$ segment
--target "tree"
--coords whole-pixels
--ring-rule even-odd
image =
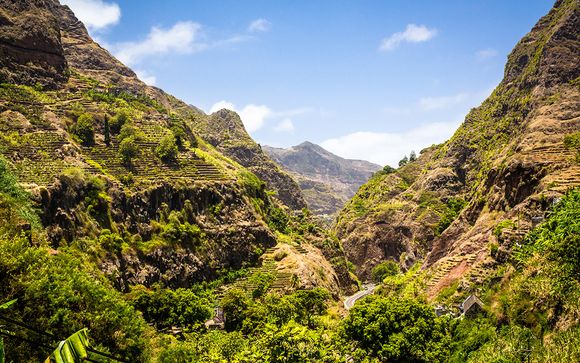
[[[123,139],[119,145],[119,154],[121,158],[124,163],[131,164],[133,159],[137,157],[139,153],[139,149],[135,141],[134,136],[130,136]]]
[[[407,157],[408,156],[404,156],[399,162],[399,164],[398,162],[399,167],[405,166],[408,162],[409,161]]]
[[[222,300],[222,304],[225,320],[225,327],[227,331],[239,330],[242,326],[249,304],[248,299],[245,294],[241,289],[234,288],[228,291]]]
[[[105,115],[104,118],[104,141],[107,146],[110,146],[110,140],[111,142],[110,133],[110,127],[108,115]]]
[[[385,165],[382,170],[385,174],[390,174],[395,172],[397,170],[395,169],[389,165]]]
[[[358,355],[369,355],[382,361],[395,362],[440,362],[445,361],[450,351],[451,338],[449,321],[443,317],[436,317],[434,310],[430,305],[411,299],[370,297],[358,304],[350,311],[349,316],[342,322],[341,331],[343,337],[354,342],[357,348],[359,348]]]
[[[415,152],[414,150],[412,151],[411,152],[409,156],[409,161],[412,162],[416,161],[417,157]]]
[[[375,282],[379,282],[383,281],[385,277],[397,275],[400,271],[397,263],[391,260],[379,264],[375,266],[372,270],[372,277]]]
[[[298,313],[298,318],[308,325],[310,327],[312,327],[312,317],[315,315],[322,315],[327,310],[327,302],[330,297],[330,295],[328,291],[322,288],[316,288],[309,290],[299,290],[294,294],[295,302]]]
[[[156,153],[158,157],[162,160],[166,162],[171,161],[176,159],[178,152],[178,148],[176,144],[176,139],[173,134],[169,134],[162,138],[159,144],[156,149]]]
[[[114,134],[118,134],[123,126],[124,125],[129,121],[129,115],[128,111],[124,109],[120,109],[116,114],[111,120],[110,124],[111,132]]]
[[[86,146],[94,145],[94,130],[93,126],[94,120],[91,114],[83,113],[78,119],[72,130],[75,135],[78,136],[82,144]]]
[[[122,126],[120,131],[119,133],[118,140],[121,141],[129,137],[134,137],[132,138],[137,139],[138,135],[138,131],[137,128],[130,123],[127,123]]]

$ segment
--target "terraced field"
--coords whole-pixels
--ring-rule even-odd
[[[154,153],[158,143],[152,140],[160,138],[153,133],[161,130],[169,131],[160,127],[160,130],[150,126],[148,136],[142,141],[137,142],[141,155],[131,165],[127,165],[122,162],[118,154],[118,144],[113,140],[111,146],[101,145],[96,145],[92,147],[78,147],[64,135],[58,132],[46,130],[20,134],[2,142],[0,146],[0,153],[12,161],[16,175],[22,184],[50,185],[56,177],[69,167],[78,167],[94,174],[106,173],[119,178],[131,173],[141,182],[148,182],[160,180],[184,180],[188,182],[205,181],[227,181],[228,179],[216,166],[199,158],[194,152],[189,151],[181,153],[175,162],[165,163],[158,159]],[[78,153],[82,156],[71,163],[68,157]]]
[[[267,249],[264,253],[261,266],[249,268],[247,276],[239,279],[229,285],[223,286],[218,290],[216,292],[216,297],[219,303],[228,290],[235,288],[240,289],[245,292],[250,299],[252,296],[252,292],[259,286],[251,278],[252,275],[261,274],[268,274],[274,276],[274,280],[267,289],[266,293],[277,292],[284,292],[290,290],[293,286],[293,274],[291,273],[278,271],[276,267],[276,263],[272,255],[276,248],[275,247]],[[303,252],[300,253],[307,253],[307,251],[302,248]]]

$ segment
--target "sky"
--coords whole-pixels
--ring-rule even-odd
[[[227,108],[238,112],[248,132],[260,144],[281,147],[296,145],[306,140],[319,144],[337,155],[395,166],[404,155],[445,140],[450,137],[472,107],[478,106],[501,80],[507,55],[515,45],[554,4],[548,0],[450,0],[442,1],[420,0],[261,0],[257,1],[221,0],[61,0],[83,21],[94,39],[137,73],[144,82],[159,87],[208,113]]]

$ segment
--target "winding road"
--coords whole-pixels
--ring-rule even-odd
[[[344,303],[344,305],[345,309],[349,310],[353,307],[357,300],[358,300],[370,294],[372,294],[377,285],[374,284],[370,284],[366,285],[363,285],[363,290],[360,291],[356,293],[355,294],[345,298]]]

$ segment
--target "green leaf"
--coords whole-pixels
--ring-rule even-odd
[[[1,305],[0,304],[0,309],[6,309],[10,307],[12,305],[17,301],[17,299],[13,299],[13,300],[7,302]]]
[[[65,340],[61,341],[56,349],[48,359],[44,363],[49,363],[51,358],[57,363],[74,363],[88,357],[87,348],[89,344],[87,329],[85,328],[75,333]]]

